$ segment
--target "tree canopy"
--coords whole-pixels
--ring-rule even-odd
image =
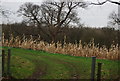
[[[69,1],[64,2],[60,1],[62,2],[44,2],[40,5],[38,5],[31,3],[26,3],[20,6],[19,10],[17,11],[24,17],[25,17],[26,20],[24,20],[30,22],[28,23],[32,23],[41,29],[39,30],[41,31],[48,36],[52,38],[53,42],[54,41],[56,40],[56,36],[61,32],[62,32],[63,27],[67,27],[71,24],[79,24],[80,17],[79,19],[78,16],[76,9],[82,7],[80,8],[84,8],[88,6],[87,5],[86,3],[82,1],[83,2],[75,2]],[[42,29],[44,23],[44,26],[48,28],[49,33],[48,33],[44,30]]]

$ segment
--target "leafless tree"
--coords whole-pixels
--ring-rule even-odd
[[[110,21],[109,24],[112,25],[120,25],[120,20],[117,13],[116,12],[112,12],[109,16]]]
[[[12,12],[10,10],[4,9],[0,4],[0,16],[4,18],[8,18],[9,16]]]
[[[72,23],[72,24],[79,23],[79,17],[78,19],[76,9],[80,7],[83,8],[87,7],[86,3],[84,2],[74,2],[68,1],[70,2],[43,2],[41,5],[41,6],[33,4],[34,3],[26,3],[21,6],[18,11],[21,15],[23,15],[31,24],[31,22],[37,25],[43,33],[52,38],[52,39],[55,43],[57,42],[56,39],[57,35],[61,32],[62,32],[63,27],[67,26]],[[49,32],[49,33],[44,30],[41,25],[44,24],[47,28]]]

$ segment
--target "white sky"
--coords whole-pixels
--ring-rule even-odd
[[[111,12],[116,11],[116,13],[118,9],[118,5],[113,4],[108,2],[108,3],[105,4],[101,6],[96,6],[94,5],[90,6],[86,9],[81,9],[81,8],[77,11],[79,11],[78,13],[80,18],[82,19],[81,22],[86,24],[87,26],[96,27],[100,27],[107,26],[107,22],[109,21],[108,17]],[[33,2],[38,3],[38,4],[42,2],[42,0],[2,0],[2,7],[8,10],[10,10],[14,12],[16,12],[19,8],[19,6],[23,4],[25,2]],[[17,20],[17,22],[22,20],[22,19],[21,17],[17,17],[17,15],[13,14],[15,15],[11,15],[10,20],[12,22],[16,22]],[[86,1],[93,2],[97,2],[98,0],[83,0]],[[101,2],[106,0],[99,0],[100,2]],[[117,0],[112,0],[115,1],[119,1]],[[78,1],[80,0],[76,0],[74,1]]]

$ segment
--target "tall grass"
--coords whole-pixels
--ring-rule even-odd
[[[93,39],[90,43],[83,46],[81,42],[83,41],[78,42],[80,43],[79,44],[75,44],[69,43],[68,45],[65,41],[64,43],[64,46],[61,46],[63,45],[59,42],[57,42],[57,48],[55,47],[55,43],[53,43],[53,42],[49,44],[49,43],[42,41],[37,41],[40,40],[40,36],[39,35],[38,39],[33,40],[33,38],[31,34],[30,39],[27,39],[23,34],[23,37],[22,38],[18,36],[16,37],[15,38],[12,34],[9,39],[9,40],[4,38],[4,34],[3,33],[2,40],[2,46],[14,47],[18,47],[28,49],[38,50],[42,50],[53,53],[68,54],[68,55],[77,56],[87,57],[96,56],[97,58],[104,59],[118,60],[119,52],[120,52],[118,46],[118,44],[116,45],[111,44],[111,45],[110,49],[107,49],[106,46],[104,46],[100,47],[99,44],[97,45],[94,44],[94,40]]]

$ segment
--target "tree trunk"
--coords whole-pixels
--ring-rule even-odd
[[[54,44],[55,42],[55,46],[57,49],[57,38],[56,40],[57,35],[52,35],[52,40]]]

